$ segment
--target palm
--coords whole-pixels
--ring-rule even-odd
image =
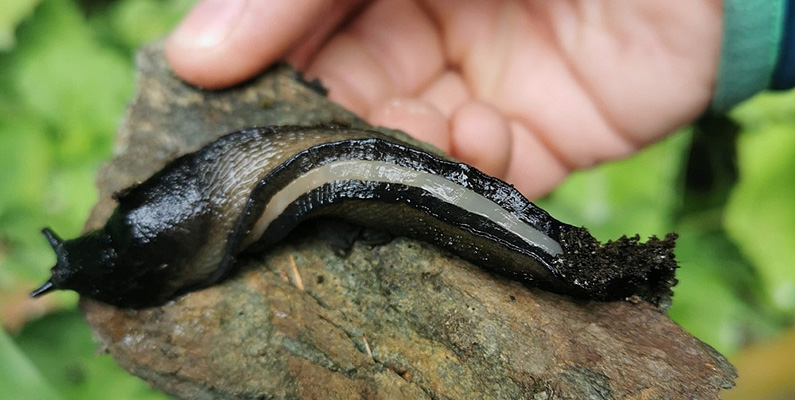
[[[356,17],[340,25],[354,10],[351,1],[318,18],[315,10],[283,38],[262,39],[265,50],[225,74],[181,63],[182,55],[170,50],[170,61],[184,78],[208,86],[223,86],[248,77],[283,53],[297,66],[322,79],[330,89],[330,97],[377,124],[401,128],[448,151],[459,158],[512,183],[529,196],[540,195],[557,185],[571,169],[591,166],[601,161],[627,155],[692,120],[705,109],[711,96],[719,50],[721,10],[719,2],[673,1],[669,2],[573,1],[482,2],[378,0],[357,9]]]

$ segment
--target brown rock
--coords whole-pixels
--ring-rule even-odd
[[[86,317],[107,350],[121,366],[172,396],[195,399],[255,398],[260,399],[591,399],[718,398],[720,388],[732,387],[736,372],[724,357],[683,330],[657,309],[642,302],[580,302],[500,278],[428,245],[402,238],[382,246],[355,245],[349,256],[341,258],[308,227],[304,233],[263,254],[242,259],[236,273],[221,284],[185,296],[164,306],[140,310],[122,310],[89,300],[81,301]],[[99,228],[113,209],[111,194],[152,174],[172,158],[198,148],[222,134],[253,125],[306,124],[334,121],[366,127],[362,121],[322,96],[284,65],[242,85],[223,91],[202,91],[175,80],[162,58],[160,43],[144,48],[139,57],[139,91],[120,130],[116,158],[100,172],[101,200],[95,209],[87,228]]]

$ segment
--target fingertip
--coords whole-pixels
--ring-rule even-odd
[[[440,75],[424,90],[420,96],[421,99],[433,105],[449,118],[455,111],[471,98],[466,84],[460,74],[452,71],[445,71]]]
[[[447,120],[441,112],[427,102],[416,99],[394,98],[374,109],[368,119],[374,125],[379,125],[401,130],[415,138],[430,143],[449,154],[451,148],[450,135]]]
[[[312,73],[308,73],[304,76],[310,79],[317,78],[328,91],[327,98],[331,101],[340,105],[356,115],[364,118],[371,112],[371,106],[354,87],[350,85],[345,81],[334,76],[326,75],[321,78],[317,75]]]
[[[233,61],[225,68],[221,68],[215,60],[220,57],[223,52],[210,49],[203,53],[198,53],[191,50],[187,50],[167,39],[165,44],[164,55],[172,70],[181,80],[201,88],[216,89],[227,87],[241,82],[254,75],[260,68],[250,62],[242,61]]]
[[[569,172],[569,168],[558,159],[543,142],[523,125],[517,122],[509,122],[512,139],[511,154],[505,178],[507,182],[514,184],[517,189],[530,199],[537,198],[549,193],[565,179]]]
[[[474,166],[491,175],[504,178],[509,164],[512,139],[509,126],[506,120],[498,111],[484,103],[477,101],[471,101],[458,108],[451,117],[452,155],[461,160]]]
[[[234,83],[240,74],[237,67],[238,63],[231,63],[230,68],[219,73],[217,64],[214,60],[221,55],[230,44],[230,40],[244,15],[247,4],[246,0],[203,0],[198,3],[166,39],[164,52],[167,60],[176,74],[184,80],[198,86],[212,88]]]
[[[284,54],[321,16],[327,5],[324,0],[308,0],[296,2],[231,0],[202,0],[167,38],[165,45],[165,56],[175,73],[186,82],[205,88],[220,88],[239,83],[257,74]]]
[[[329,90],[329,98],[363,117],[371,115],[377,107],[389,103],[388,99],[393,98],[395,91],[394,86],[385,72],[362,45],[361,41],[346,33],[339,33],[322,47],[306,72],[308,77],[319,77]]]

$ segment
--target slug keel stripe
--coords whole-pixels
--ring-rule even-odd
[[[279,217],[289,205],[303,195],[330,182],[345,180],[366,181],[398,184],[422,189],[440,200],[458,207],[465,211],[490,219],[507,231],[519,237],[529,245],[534,246],[553,256],[562,252],[558,242],[526,223],[484,196],[444,178],[424,171],[419,171],[382,161],[354,160],[338,160],[310,170],[295,179],[282,189],[274,194],[266,206],[263,213],[256,223],[246,241],[248,243],[256,242],[275,219]]]

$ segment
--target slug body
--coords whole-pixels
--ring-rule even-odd
[[[46,228],[44,232],[58,256],[50,280],[32,294],[38,295],[53,289],[70,289],[89,297],[121,307],[141,307],[161,304],[180,294],[215,283],[227,275],[241,252],[265,249],[284,238],[298,224],[313,217],[333,216],[435,244],[477,265],[545,289],[582,298],[609,300],[637,294],[655,303],[669,295],[674,266],[653,258],[674,258],[664,251],[651,255],[651,266],[640,271],[615,265],[606,273],[584,270],[570,261],[571,243],[576,242],[574,252],[580,252],[582,229],[557,221],[510,186],[467,165],[442,159],[382,133],[345,127],[257,127],[229,134],[195,152],[176,159],[148,180],[117,195],[118,207],[102,229],[65,242]]]

